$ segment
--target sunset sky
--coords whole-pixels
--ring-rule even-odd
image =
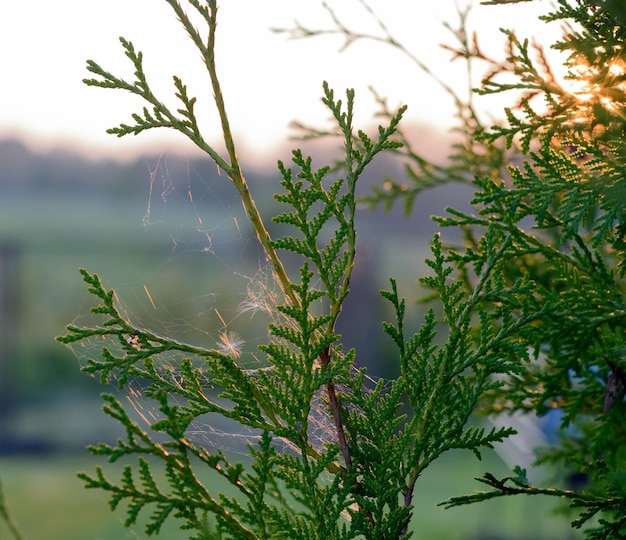
[[[156,132],[120,140],[105,133],[105,129],[130,120],[130,114],[144,106],[137,98],[122,92],[87,87],[80,81],[89,75],[85,68],[86,59],[93,59],[110,72],[130,78],[133,72],[117,38],[123,35],[144,53],[146,73],[164,102],[174,105],[171,76],[176,73],[188,84],[190,93],[197,96],[207,138],[214,139],[218,132],[212,107],[211,92],[198,57],[165,0],[109,0],[105,2],[65,0],[34,0],[27,2],[3,2],[0,8],[0,68],[2,75],[0,107],[0,136],[18,135],[45,147],[68,146],[95,154],[118,155],[150,146],[183,145],[180,134]],[[444,131],[450,127],[454,110],[450,98],[406,57],[391,48],[371,42],[357,42],[341,53],[342,38],[335,35],[297,41],[271,31],[272,27],[292,28],[295,20],[310,28],[333,28],[332,19],[320,0],[221,0],[220,4],[217,52],[218,68],[232,125],[242,148],[254,154],[265,155],[294,133],[287,126],[293,118],[323,127],[328,116],[320,101],[322,80],[327,80],[339,95],[349,86],[357,91],[357,125],[368,126],[375,106],[368,88],[372,84],[380,95],[387,96],[391,105],[409,104],[409,120]],[[444,80],[463,94],[467,86],[463,62],[450,63],[451,54],[439,45],[455,41],[443,22],[457,23],[455,1],[371,0],[368,4],[379,14],[391,33]],[[550,42],[559,37],[558,28],[537,26],[537,16],[548,8],[546,1],[537,0],[512,6],[483,6],[476,2],[469,19],[470,27],[478,31],[485,50],[497,58],[503,55],[501,27],[516,28],[520,36],[547,36]],[[343,22],[356,31],[382,33],[359,0],[327,0]]]

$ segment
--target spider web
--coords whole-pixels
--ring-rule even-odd
[[[267,367],[257,345],[268,342],[268,326],[270,322],[284,324],[275,308],[282,300],[282,295],[238,198],[228,179],[209,169],[203,171],[192,162],[161,156],[148,171],[149,180],[148,193],[142,225],[149,244],[154,236],[168,239],[167,247],[146,263],[136,279],[110,284],[103,275],[105,287],[114,289],[117,308],[120,314],[134,326],[158,335],[209,349],[217,349],[234,357],[242,368],[252,371]],[[195,444],[233,454],[247,454],[247,446],[258,440],[262,434],[214,413],[195,418],[186,434]],[[111,384],[133,418],[147,430],[162,417],[157,402],[146,396],[146,381],[134,379],[120,391],[113,379]],[[336,437],[333,422],[326,405],[324,392],[320,390],[313,400],[309,421],[309,435],[313,446],[320,450]],[[118,354],[124,354],[122,345],[113,337],[80,342],[72,347],[81,364],[99,357],[103,346]],[[182,354],[169,351],[153,359],[158,370],[175,374],[183,358]],[[203,385],[213,401],[220,401],[208,376]],[[201,368],[202,358],[191,359]],[[262,187],[257,185],[250,188],[259,192]],[[185,405],[180,397],[178,405]]]

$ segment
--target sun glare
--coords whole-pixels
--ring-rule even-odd
[[[569,72],[562,85],[566,93],[575,98],[575,107],[571,118],[573,123],[580,124],[597,123],[602,125],[596,127],[606,127],[608,121],[612,122],[611,116],[624,117],[624,109],[626,105],[626,63],[621,57],[621,50],[617,47],[608,52],[605,48],[597,47],[590,60],[586,55],[580,54],[570,57]],[[609,116],[603,118],[602,110]]]
[[[582,61],[573,66],[570,71],[570,77],[567,78],[565,83],[566,89],[569,93],[576,97],[577,100],[583,102],[590,101],[597,90],[597,85],[593,85],[590,81],[597,74],[597,70]]]

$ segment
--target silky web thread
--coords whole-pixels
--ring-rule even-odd
[[[222,273],[237,276],[245,286],[245,292],[227,297],[223,292],[210,290],[211,278],[193,285],[194,289],[176,300],[163,300],[161,291],[144,282],[127,285],[144,309],[137,310],[124,303],[126,293],[115,294],[116,306],[121,316],[138,329],[144,328],[155,334],[169,336],[232,356],[240,366],[251,373],[266,368],[264,361],[258,357],[257,345],[268,342],[268,324],[292,324],[275,309],[282,300],[282,295],[267,261],[257,260],[257,268],[248,274],[239,268],[243,259],[235,257],[236,266],[231,263],[233,250],[247,250],[252,243],[258,248],[256,237],[251,229],[246,232],[239,222],[246,217],[239,205],[230,205],[213,192],[213,186],[224,177],[208,180],[198,172],[190,162],[186,161],[186,181],[178,185],[168,157],[161,154],[154,167],[149,168],[149,191],[143,223],[145,230],[159,226],[165,230],[172,243],[171,252],[154,273],[168,269],[188,257],[199,253],[209,256],[194,264],[221,268]],[[247,446],[259,440],[261,433],[214,413],[195,418],[185,435],[197,445],[234,454],[248,455]],[[122,390],[117,388],[117,382],[113,376],[110,385],[133,419],[148,430],[161,418],[157,403],[145,395],[145,382],[133,378]],[[327,406],[324,388],[320,388],[313,398],[308,421],[309,442],[321,452],[326,444],[336,442],[335,426]],[[81,364],[85,366],[88,358],[98,358],[104,345],[115,354],[125,354],[117,336],[80,341],[72,347]],[[175,379],[180,361],[189,355],[169,351],[152,359],[157,369]],[[202,385],[213,400],[219,402],[218,393],[207,376]],[[288,440],[274,441],[297,453],[297,448]],[[173,404],[184,405],[182,398],[172,395]],[[194,365],[202,367],[203,359],[195,358]],[[199,295],[197,288],[207,288]],[[129,344],[133,336],[125,336]]]

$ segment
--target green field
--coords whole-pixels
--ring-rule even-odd
[[[494,501],[459,509],[445,510],[435,504],[448,497],[475,490],[481,486],[471,479],[487,470],[504,473],[505,469],[495,456],[487,456],[481,463],[469,454],[450,453],[434,464],[417,483],[413,526],[415,539],[438,540],[523,540],[569,540],[581,537],[572,535],[564,517],[551,515],[550,509],[555,503],[544,498],[514,498],[504,501]],[[127,529],[123,526],[124,514],[117,510],[114,514],[109,510],[104,493],[84,490],[75,473],[81,470],[91,472],[99,461],[86,457],[42,457],[38,458],[0,458],[0,471],[9,505],[27,540],[100,540],[143,539],[147,537],[140,526]],[[160,538],[183,539],[188,537],[173,522],[161,532]],[[0,540],[11,538],[3,523],[0,527]],[[213,489],[218,490],[219,486],[213,484]]]

